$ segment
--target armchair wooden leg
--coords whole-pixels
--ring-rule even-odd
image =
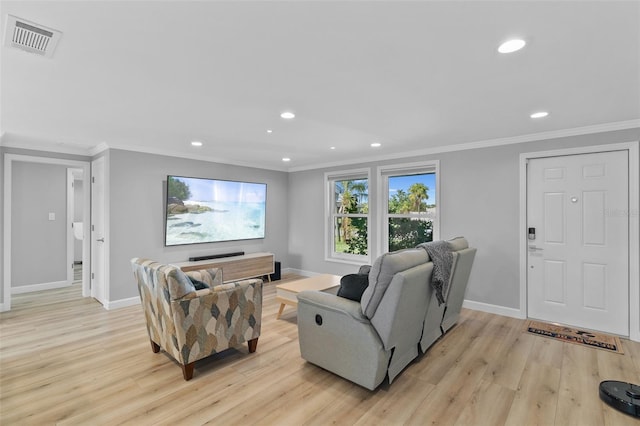
[[[249,353],[253,353],[256,351],[258,342],[258,338],[255,338],[248,341],[248,347]]]
[[[160,346],[154,342],[155,341],[150,340],[151,346],[153,353],[158,353],[160,350]]]
[[[185,365],[181,365],[182,370],[184,379],[186,381],[192,379],[194,370],[195,362],[190,363]]]

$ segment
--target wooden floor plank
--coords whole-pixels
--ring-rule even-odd
[[[573,344],[564,347],[563,366],[561,370],[560,388],[558,396],[558,405],[555,419],[558,424],[582,426],[594,425],[595,426],[604,424],[603,410],[599,397],[598,388],[601,381],[597,361],[598,350],[593,349]]]
[[[537,364],[534,362],[529,362],[523,372],[522,377],[515,395],[505,424],[514,426],[535,425],[552,425],[557,424],[562,425],[562,423],[556,423],[555,420],[558,398],[558,392],[560,381],[560,369],[542,364]]]
[[[0,314],[0,424],[41,425],[104,425],[125,424],[148,425],[255,424],[298,425],[411,424],[478,425],[575,424],[632,425],[638,421],[611,408],[598,399],[597,386],[600,380],[640,381],[640,344],[623,339],[624,356],[523,333],[525,321],[464,309],[457,325],[403,371],[390,386],[386,381],[373,393],[303,360],[299,353],[296,310],[287,308],[280,320],[275,319],[280,304],[275,300],[275,284],[301,277],[286,273],[281,281],[264,285],[262,333],[255,353],[249,354],[246,344],[197,362],[193,380],[185,382],[178,364],[163,352],[154,355],[150,347],[140,305],[108,311],[91,298],[81,298],[81,286],[14,295],[12,311]]]
[[[460,416],[455,424],[460,426],[471,425],[481,426],[484,425],[488,426],[504,424],[506,420],[515,395],[515,391],[506,387],[488,380],[482,380],[473,394],[469,402],[462,411]]]

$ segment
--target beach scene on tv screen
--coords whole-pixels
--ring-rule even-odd
[[[201,243],[239,240],[265,238],[266,198],[266,184],[183,177],[169,176],[167,181],[166,246]]]

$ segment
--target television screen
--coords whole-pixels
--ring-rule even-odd
[[[241,182],[200,178],[175,176],[169,175],[167,181],[165,236],[165,245],[169,246],[265,238],[266,199],[266,184],[260,183]]]

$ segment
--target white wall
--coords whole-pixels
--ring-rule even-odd
[[[162,262],[175,262],[186,261],[192,256],[238,251],[253,252],[272,252],[285,268],[288,262],[287,240],[289,211],[287,173],[260,169],[120,150],[109,150],[110,196],[109,217],[109,237],[110,277],[109,302],[137,297],[138,293],[129,262],[132,257],[146,257]],[[166,177],[170,174],[174,175],[267,183],[266,238],[255,240],[164,247],[164,220]]]
[[[519,229],[519,153],[593,145],[635,141],[640,140],[640,129],[627,130],[494,147],[453,152],[372,163],[366,163],[340,167],[291,173],[289,177],[289,194],[305,194],[303,203],[300,197],[291,196],[289,201],[292,212],[289,233],[289,251],[290,267],[307,271],[342,274],[355,272],[357,266],[324,261],[323,244],[324,239],[323,192],[323,179],[325,171],[355,168],[372,167],[372,180],[369,188],[375,188],[375,167],[381,165],[440,159],[440,238],[445,239],[457,236],[465,236],[478,250],[466,296],[467,300],[519,310],[519,233],[525,231]]]

